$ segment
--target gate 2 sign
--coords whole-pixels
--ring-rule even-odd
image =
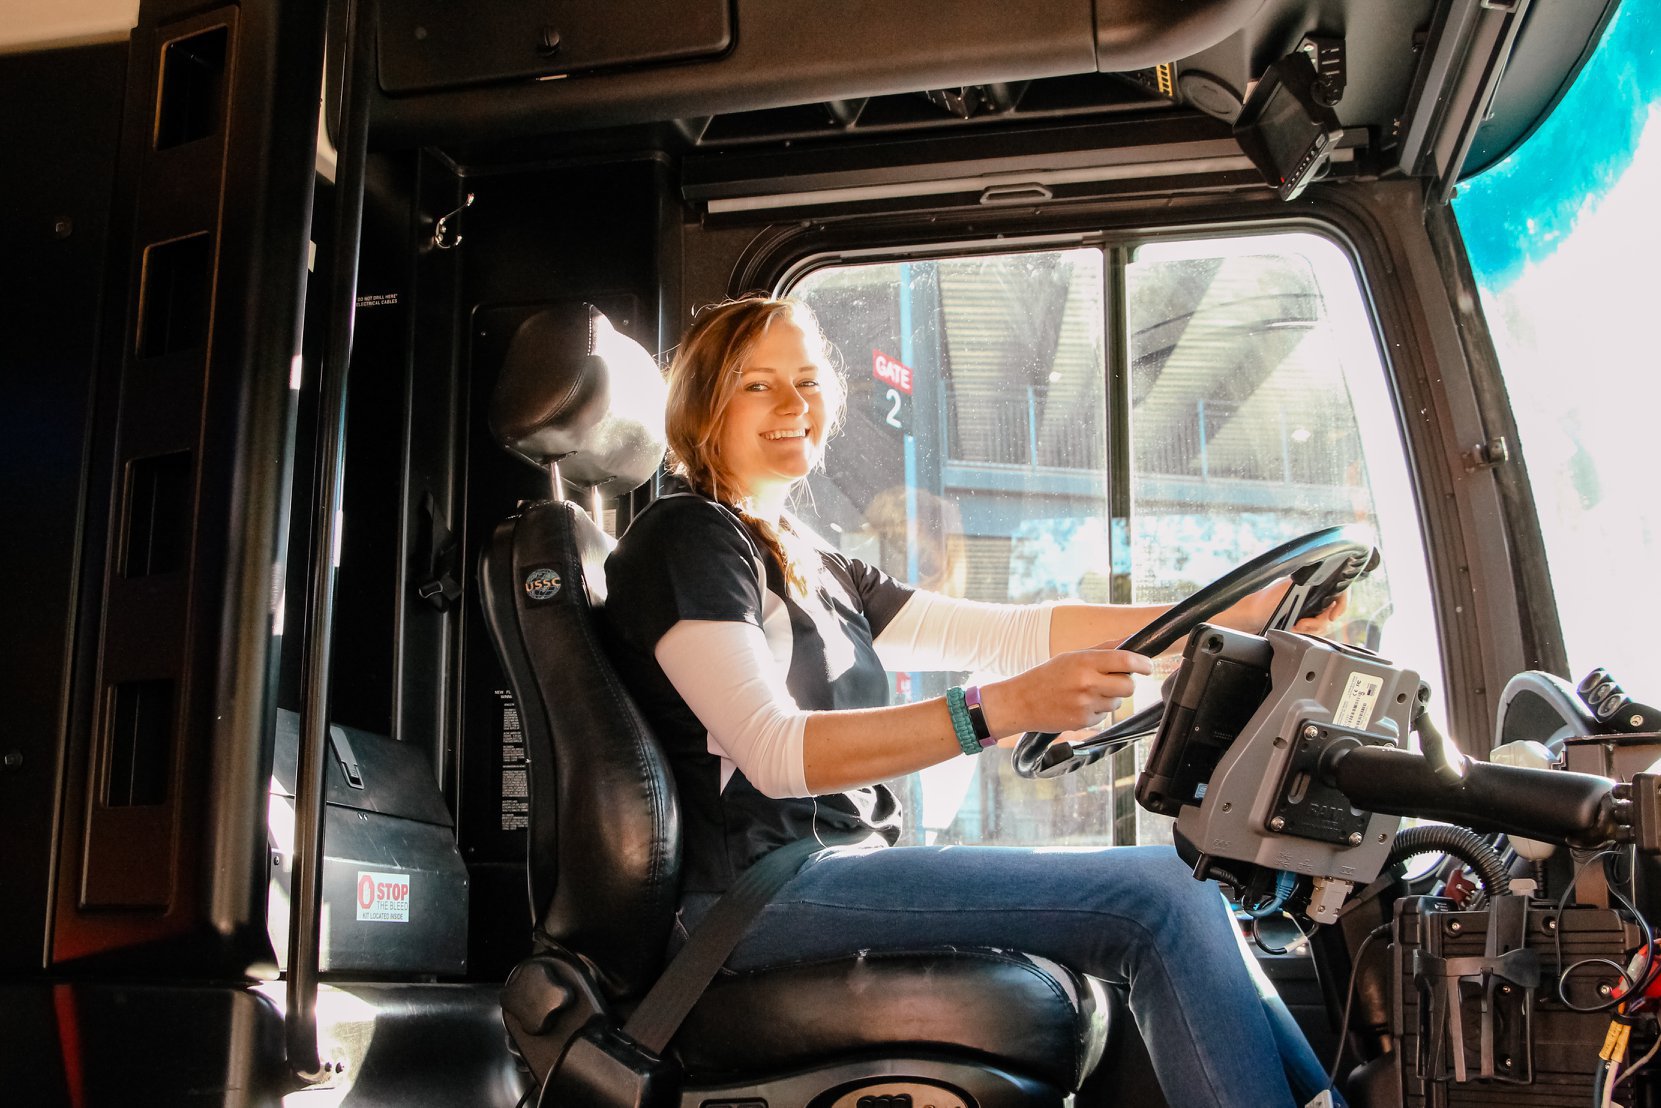
[[[887,426],[904,431],[909,423],[909,405],[908,400],[912,393],[914,371],[903,363],[879,351],[873,350],[873,376],[877,383],[876,397],[879,416]]]

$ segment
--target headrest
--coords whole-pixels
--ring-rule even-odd
[[[622,495],[644,483],[658,468],[665,450],[664,414],[668,390],[655,360],[639,343],[618,333],[601,312],[586,303],[548,307],[525,319],[512,336],[488,414],[491,431],[503,447],[538,466],[557,461],[563,482],[597,487],[604,496]]]

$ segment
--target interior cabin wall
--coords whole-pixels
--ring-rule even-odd
[[[683,230],[682,298],[677,318],[678,330],[666,340],[675,343],[698,308],[725,298],[755,292],[772,293],[773,289],[759,285],[733,284],[740,280],[740,260],[750,248],[772,228],[751,226],[709,227],[689,215]]]
[[[283,525],[284,440],[318,84],[308,23],[280,3],[212,9],[161,2],[146,7],[129,41],[0,57],[0,135],[17,168],[0,187],[8,395],[2,492],[18,537],[5,545],[9,578],[23,585],[9,606],[4,657],[8,734],[0,743],[0,888],[0,962],[10,969],[75,964],[85,973],[179,965],[237,973],[270,957],[264,934],[266,719],[273,566]]]
[[[459,186],[451,168],[424,153],[373,154],[368,160],[352,360],[348,387],[347,446],[331,672],[332,721],[417,744],[424,750],[441,785],[452,782],[446,724],[448,697],[444,676],[457,599],[445,586],[456,579],[453,552],[446,554],[456,504],[456,257],[431,245],[436,217],[426,209],[448,204]],[[280,706],[300,710],[304,604],[317,421],[315,379],[302,393],[296,435],[296,471],[287,586],[288,606]],[[306,363],[315,378],[327,329],[327,289],[320,273],[313,272],[307,306]],[[318,259],[329,256],[334,186],[320,179],[312,233]]]
[[[577,300],[596,303],[625,331],[657,353],[661,283],[678,280],[678,225],[670,214],[664,166],[653,160],[470,173],[434,150],[376,152],[369,158],[348,406],[346,463],[332,658],[331,720],[420,746],[457,819],[457,840],[472,876],[469,974],[499,979],[526,950],[530,931],[524,879],[526,806],[523,748],[514,725],[511,696],[478,610],[472,572],[493,528],[523,501],[547,496],[547,474],[499,448],[485,416],[501,360],[517,323],[543,305]],[[316,427],[315,382],[309,382],[300,403],[281,706],[298,711],[300,654]],[[325,282],[314,272],[308,309],[307,366],[316,366],[324,330]],[[318,258],[328,256],[332,185],[321,182],[313,226]]]
[[[0,635],[0,702],[6,705],[4,737],[0,739],[0,843],[0,970],[39,969],[43,961],[63,759],[81,503],[85,494],[87,433],[105,279],[109,221],[128,49],[125,42],[0,57],[0,145],[17,171],[0,175],[0,322],[4,332],[5,401],[0,404],[0,504],[5,505],[7,540],[0,544],[0,579],[12,583]]]
[[[393,735],[394,666],[397,655],[397,613],[401,579],[399,522],[406,436],[411,417],[415,367],[408,340],[410,314],[413,310],[411,253],[414,158],[407,156],[372,158],[367,167],[352,358],[348,389],[347,450],[335,619],[337,632],[332,655],[331,722],[382,734]]]

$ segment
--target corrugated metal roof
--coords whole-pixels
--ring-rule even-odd
[[[949,374],[955,403],[951,456],[964,461],[1032,463],[1033,426],[1037,426],[1038,464],[1097,469],[1105,457],[1105,357],[1103,343],[1102,252],[1097,248],[942,261],[939,278]]]
[[[1133,436],[1135,465],[1139,472],[1318,483],[1341,476],[1349,451],[1334,451],[1335,439],[1353,435],[1354,419],[1319,292],[1307,264],[1296,255],[1258,255],[1214,259],[1136,263],[1130,268],[1128,317],[1133,375]]]

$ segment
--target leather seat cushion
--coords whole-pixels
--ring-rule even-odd
[[[802,1066],[860,1052],[973,1054],[1009,1070],[1073,1090],[1096,1065],[1105,1048],[1118,996],[1101,982],[1042,959],[1004,950],[944,948],[930,951],[866,952],[856,957],[798,963],[747,973],[722,972],[704,993],[671,1044],[689,1073],[698,1079]]]

